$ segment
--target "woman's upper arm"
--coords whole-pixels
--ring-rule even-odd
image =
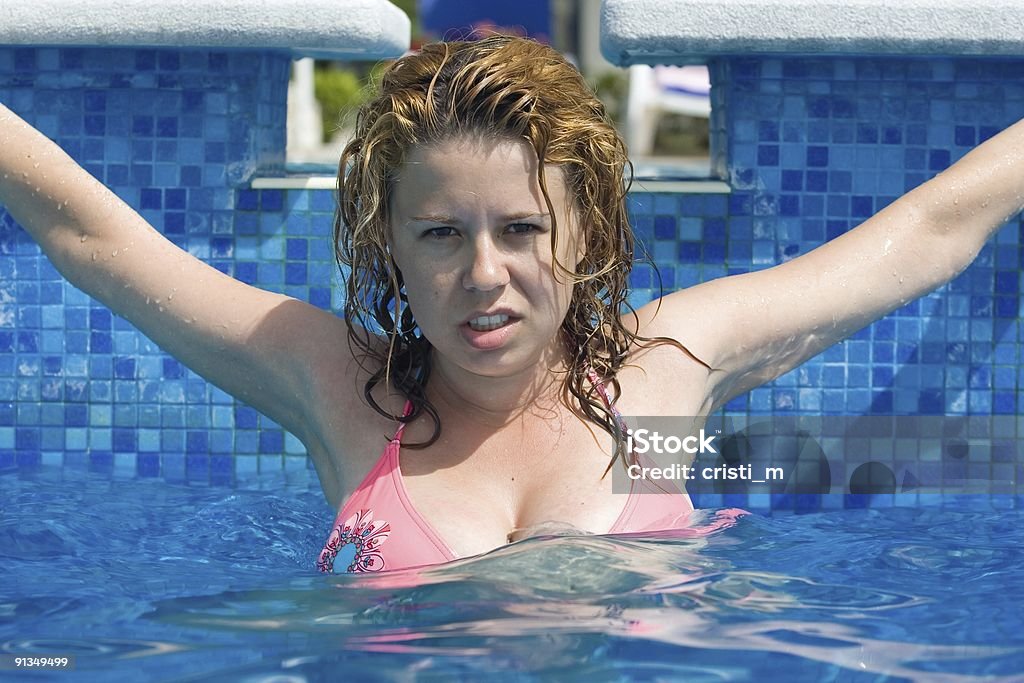
[[[334,315],[288,297],[252,287],[223,274],[170,242],[55,144],[0,104],[0,128],[6,143],[0,147],[0,203],[39,244],[56,267],[68,280],[112,309],[201,376],[270,417],[319,453],[325,396],[341,396],[331,385],[350,387],[355,384],[355,364],[351,361],[345,322]],[[350,426],[344,417],[330,417],[336,434],[344,435]]]
[[[712,281],[663,298],[661,313],[655,314],[656,303],[642,309],[641,334],[675,337],[715,370],[709,378],[710,401],[714,406],[778,376],[900,306],[948,282],[971,263],[991,234],[1022,208],[1024,156],[1006,151],[1024,148],[1024,121],[1019,122],[977,147],[944,172],[892,203],[865,223],[803,256],[766,270]]]
[[[933,222],[905,201],[883,211],[860,226],[795,259],[765,270],[717,279],[672,294],[641,309],[641,334],[674,337],[712,369],[708,385],[711,405],[718,408],[732,398],[777,377],[895,309],[948,281],[972,260],[977,251],[968,244],[958,245],[934,227]]]
[[[294,299],[250,286],[224,274],[174,245],[124,204],[108,216],[119,223],[116,229],[83,238],[72,234],[47,250],[57,267],[74,284],[101,301],[192,370],[230,394],[254,407],[304,441],[310,437],[312,414],[318,403],[316,380],[328,364],[348,368],[347,324],[335,315]]]

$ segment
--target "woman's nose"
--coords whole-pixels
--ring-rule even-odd
[[[471,248],[470,263],[463,276],[463,283],[466,290],[489,291],[509,283],[509,275],[502,252],[494,242],[488,238],[483,237],[476,240]]]

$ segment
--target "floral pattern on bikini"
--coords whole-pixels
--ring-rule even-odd
[[[321,572],[332,573],[335,563],[347,563],[346,572],[356,573],[381,571],[385,569],[385,561],[378,549],[390,537],[391,527],[387,521],[373,519],[373,511],[369,509],[362,509],[343,523],[335,526],[317,561],[317,567]]]

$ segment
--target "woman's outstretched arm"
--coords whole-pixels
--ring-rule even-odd
[[[791,261],[761,271],[716,279],[664,297],[641,309],[640,332],[677,338],[711,367],[706,400],[714,409],[736,396],[777,377],[890,312],[950,281],[973,261],[988,238],[1024,205],[1024,120],[982,144],[938,176],[911,191],[856,228]]]
[[[31,235],[66,279],[136,325],[142,332],[197,373],[257,409],[305,441],[310,435],[309,417],[315,405],[318,373],[312,365],[327,352],[320,344],[330,338],[332,351],[344,350],[345,326],[342,320],[305,303],[246,285],[216,270],[171,243],[127,205],[74,162],[59,147],[0,104],[0,202]]]

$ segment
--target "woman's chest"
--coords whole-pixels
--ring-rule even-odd
[[[408,513],[432,529],[458,556],[477,554],[517,539],[532,527],[547,529],[569,527],[586,532],[607,533],[621,516],[629,499],[629,481],[621,460],[608,469],[614,450],[613,437],[594,423],[583,421],[562,405],[558,410],[538,411],[536,415],[505,428],[487,430],[450,416],[442,420],[439,438],[427,447],[416,448],[433,436],[433,423],[424,417],[406,426],[394,470],[382,485],[399,488],[394,498],[408,502]],[[670,357],[654,354],[619,372],[622,395],[616,406],[625,415],[700,415],[704,402],[705,372],[688,372],[684,366],[673,367]],[[347,500],[383,458],[389,423],[375,413],[366,416],[364,433],[336,445],[341,475],[339,489],[329,500]],[[378,475],[389,468],[377,468]]]
[[[529,434],[495,434],[485,440],[456,443],[463,434],[456,426],[444,428],[447,436],[427,450],[400,449],[401,483],[413,507],[459,557],[481,553],[529,534],[530,528],[569,528],[584,532],[606,533],[616,521],[627,502],[629,486],[621,487],[624,470],[619,462],[605,475],[613,453],[612,436],[595,427],[593,431],[571,414],[564,427],[556,431],[536,430]]]

